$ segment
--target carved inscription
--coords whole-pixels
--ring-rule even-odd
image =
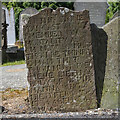
[[[26,56],[26,60],[27,66],[29,70],[28,75],[28,80],[30,84],[30,98],[32,107],[37,111],[41,110],[74,111],[85,110],[89,108],[96,108],[96,101],[94,77],[93,59],[91,42],[91,38],[90,27],[89,22],[88,11],[78,12],[74,12],[69,10],[65,8],[59,8],[55,11],[48,8],[41,11],[41,12],[36,15],[31,17],[24,29],[25,52]],[[83,103],[82,95],[85,96],[84,99],[85,103]],[[90,100],[90,102],[86,101]]]

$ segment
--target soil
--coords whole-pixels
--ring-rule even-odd
[[[25,115],[23,114],[28,114],[27,118],[28,117],[31,118],[31,116],[34,117],[36,117],[37,114],[33,111],[32,110],[30,106],[30,104],[28,98],[28,89],[26,88],[27,89],[16,90],[9,88],[4,91],[0,92],[0,95],[2,92],[2,105],[4,108],[3,115],[16,115],[16,114],[21,115],[22,118]],[[54,111],[51,115],[51,112],[49,111],[45,112],[41,112],[41,113],[37,115],[40,117],[69,117],[88,117],[86,118],[93,117],[100,117],[107,118],[105,117],[112,118],[118,118],[118,111],[116,110],[111,110],[109,109],[107,110],[99,108],[98,109],[88,110],[86,112],[78,113],[80,112],[71,113],[73,112],[65,113],[58,113]],[[4,116],[6,117],[8,117],[6,116]],[[11,116],[8,116],[9,117]]]
[[[24,113],[28,114],[33,112],[30,107],[29,101],[28,98],[28,92],[27,88],[25,89],[20,90],[16,90],[9,88],[4,91],[2,91],[2,106],[6,109],[2,112],[4,113],[11,114],[24,114]]]

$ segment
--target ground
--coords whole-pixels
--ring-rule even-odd
[[[2,94],[2,105],[5,109],[3,112],[3,114],[0,114],[0,118],[3,117],[1,118],[6,117],[4,118],[10,117],[10,118],[12,117],[7,115],[19,115],[21,115],[17,117],[23,117],[23,115],[27,117],[36,117],[36,116],[35,112],[31,110],[28,98],[28,88],[26,88],[30,86],[28,86],[27,77],[27,70],[25,64],[21,64],[23,65],[18,65],[8,66],[0,67],[1,71],[2,77],[0,77],[0,81],[2,81],[0,85],[0,94]],[[45,117],[43,118],[50,117],[55,117],[59,118],[64,117],[74,117],[74,118],[78,117],[82,118],[81,117],[89,118],[88,117],[94,118],[92,117],[103,117],[113,118],[118,117],[118,111],[116,110],[106,110],[98,108],[98,109],[91,110],[87,110],[86,112],[79,113],[81,112],[75,112],[63,113],[55,112],[55,111],[51,113],[50,111],[47,111],[47,113],[43,112],[43,110],[41,114],[37,114],[39,118],[40,117]],[[16,116],[12,116],[14,117]]]
[[[28,96],[28,92],[27,87],[25,90],[24,88],[20,90],[16,90],[9,88],[7,89],[6,90],[1,92],[2,94],[2,103],[5,109],[6,110],[2,113],[13,114],[20,114],[27,113],[31,113],[32,111],[29,104]]]
[[[15,89],[19,89],[28,87],[29,85],[27,81],[27,69],[25,64],[20,64],[22,65],[18,65],[6,66],[0,67],[0,91],[5,90],[9,88]]]
[[[3,107],[5,108],[4,112],[3,113],[3,117],[5,114],[5,118],[6,117],[10,117],[11,116],[6,116],[7,115],[21,115],[16,117],[21,117],[27,114],[27,116],[25,116],[30,118],[31,116],[34,117],[38,116],[43,118],[48,117],[54,117],[52,118],[57,117],[59,118],[64,117],[70,117],[74,118],[79,117],[79,118],[83,117],[87,118],[91,117],[89,118],[100,118],[98,117],[107,118],[105,117],[110,118],[117,118],[118,116],[118,111],[116,110],[112,110],[108,109],[108,110],[98,108],[98,109],[91,110],[87,110],[86,112],[79,113],[81,112],[73,112],[63,113],[59,113],[54,111],[53,113],[50,112],[38,114],[39,115],[35,114],[35,112],[31,110],[28,98],[28,88],[24,89],[24,88],[20,90],[16,90],[10,88],[6,89],[7,90],[1,92],[2,94]]]

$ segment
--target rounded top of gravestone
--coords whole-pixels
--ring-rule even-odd
[[[63,15],[66,13],[70,12],[75,13],[79,12],[83,13],[87,13],[88,15],[89,11],[88,10],[76,11],[74,11],[64,7],[60,7],[55,10],[51,8],[45,8],[41,9],[41,10],[38,14],[42,13],[43,12],[51,13],[55,14],[60,13]],[[34,16],[37,15],[36,13]]]
[[[38,10],[34,8],[30,7],[29,7],[25,9],[20,13],[19,18],[19,40],[23,41],[23,29],[22,31],[23,28],[23,24],[24,26],[27,22],[30,16],[31,16],[38,13]]]
[[[37,17],[42,16],[44,16],[45,13],[47,13],[47,15],[51,15],[49,14],[53,15],[51,14],[56,15],[64,15],[70,13],[71,13],[71,16],[74,16],[74,13],[79,13],[83,15],[85,19],[86,18],[87,19],[88,18],[89,20],[89,11],[88,10],[78,11],[74,11],[64,7],[60,7],[55,10],[51,8],[45,8],[41,9],[41,11],[40,12],[29,17],[28,15],[29,19],[27,22],[28,23],[31,19],[35,19],[36,18],[37,20]]]
[[[19,14],[35,14],[39,11],[37,9],[30,7],[29,7],[25,9]]]

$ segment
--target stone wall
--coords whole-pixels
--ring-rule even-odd
[[[93,60],[92,45],[91,30],[89,20],[89,15],[88,11],[79,12],[75,12],[70,10],[66,8],[59,8],[55,11],[49,8],[41,10],[37,15],[31,16],[27,24],[24,28],[24,35],[25,49],[26,61],[28,69],[28,79],[30,86],[29,96],[32,108],[36,111],[63,111],[61,112],[68,111],[78,111],[96,108],[97,106],[95,83],[94,65]]]

